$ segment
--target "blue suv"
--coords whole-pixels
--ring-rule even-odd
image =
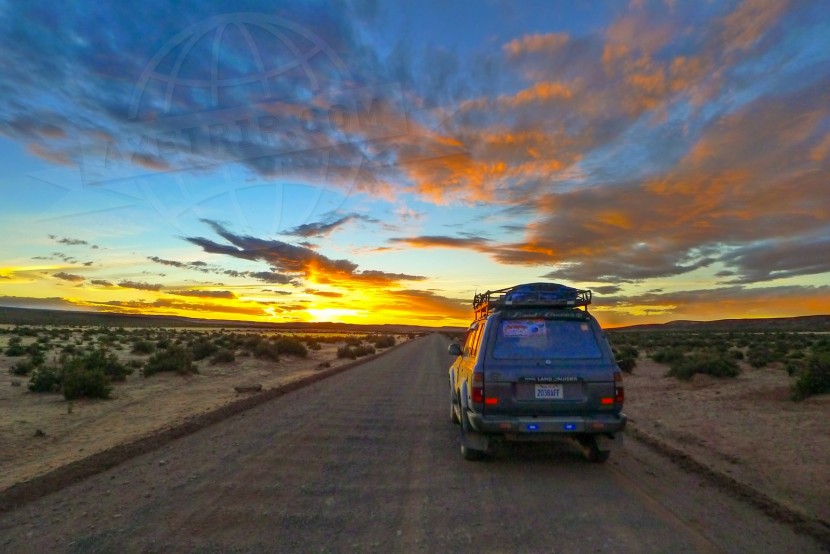
[[[587,309],[592,297],[591,290],[580,290],[554,283],[531,283],[474,295],[475,319],[468,329],[463,344],[452,343],[448,353],[458,357],[449,370],[451,417],[460,427],[461,453],[466,460],[479,460],[486,456],[496,441],[550,441],[568,437],[577,441],[591,462],[606,462],[610,455],[610,451],[621,446],[626,417],[622,412],[624,397],[622,376],[600,326]]]

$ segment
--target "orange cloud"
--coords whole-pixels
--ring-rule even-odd
[[[774,1],[760,0],[745,0],[736,10],[724,18],[722,36],[724,47],[727,52],[735,50],[746,50],[755,44],[777,21],[786,9],[788,4],[787,0]]]
[[[531,34],[511,41],[502,47],[509,56],[514,58],[524,54],[535,53],[545,53],[552,54],[559,50],[569,42],[570,38],[568,34],[562,33],[550,33],[546,34]]]
[[[501,105],[515,107],[532,103],[544,103],[553,100],[568,100],[572,98],[574,93],[571,87],[565,84],[558,82],[539,82],[526,89],[522,90],[511,96],[505,95],[499,97],[498,101]]]

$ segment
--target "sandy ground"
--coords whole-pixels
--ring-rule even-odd
[[[9,375],[9,367],[23,358],[10,358],[0,355],[0,490],[45,473],[50,470],[146,434],[174,426],[192,416],[207,412],[251,393],[236,393],[234,386],[260,384],[266,389],[298,379],[318,371],[317,365],[326,362],[335,367],[352,361],[335,358],[338,344],[324,344],[319,351],[310,350],[307,358],[285,356],[278,362],[238,356],[234,363],[212,365],[206,360],[197,363],[200,373],[188,376],[160,373],[144,379],[137,370],[123,383],[115,383],[111,399],[68,402],[59,394],[31,394],[27,388],[28,378]],[[146,360],[148,357],[122,353],[120,358]],[[46,436],[35,436],[39,429]],[[15,381],[21,386],[11,386]]]
[[[688,383],[664,376],[667,367],[641,357],[633,374],[626,376],[626,411],[633,427],[684,451],[710,467],[766,493],[776,501],[812,517],[830,522],[830,435],[825,427],[830,419],[830,395],[811,398],[797,404],[788,399],[791,378],[779,367],[755,369],[745,365],[739,378],[722,380],[699,375]],[[202,361],[199,375],[158,374],[146,379],[136,373],[114,387],[114,399],[77,401],[70,405],[59,395],[28,393],[25,378],[11,376],[7,370],[15,360],[0,355],[0,490],[137,437],[172,426],[246,395],[236,393],[233,386],[258,383],[267,389],[316,372],[316,366],[325,360],[335,366],[350,360],[336,360],[336,345],[323,344],[321,351],[310,351],[307,359],[285,357],[278,363],[247,357],[230,364],[211,365]],[[125,360],[139,356],[124,354]],[[46,436],[35,436],[38,429]]]
[[[687,383],[664,376],[667,366],[640,357],[633,374],[625,376],[626,410],[632,425],[684,451],[712,468],[765,493],[784,505],[825,521],[830,521],[830,434],[826,428],[830,417],[830,395],[816,396],[797,403],[789,400],[789,388],[792,380],[783,369],[775,366],[756,369],[744,363],[741,376],[733,379],[721,379],[699,374]]]

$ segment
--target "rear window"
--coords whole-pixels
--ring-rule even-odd
[[[497,359],[571,359],[600,358],[602,353],[589,323],[585,321],[577,321],[534,319],[501,320],[493,349],[493,356]]]

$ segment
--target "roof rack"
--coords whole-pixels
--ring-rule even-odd
[[[585,311],[592,300],[592,292],[588,290],[581,290],[555,283],[528,283],[502,289],[476,294],[473,301],[473,306],[477,319],[504,308],[533,307],[566,308],[585,307]]]

